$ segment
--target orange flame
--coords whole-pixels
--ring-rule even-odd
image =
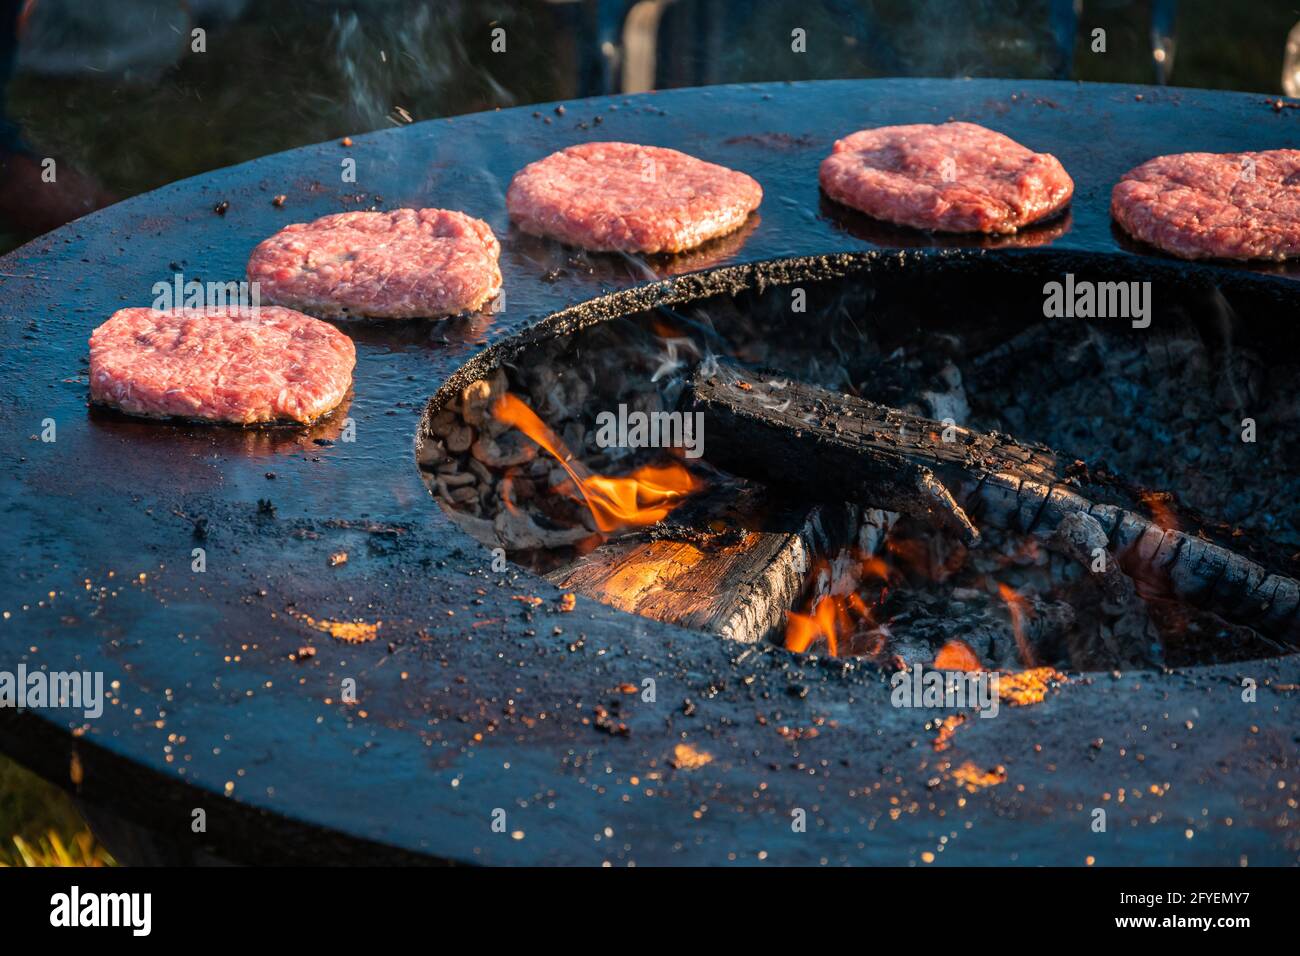
[[[1028,667],[1036,666],[1036,657],[1024,634],[1024,619],[1032,612],[1026,599],[1004,583],[998,582],[998,588],[1001,597],[1007,606],[1017,647],[1023,664]]]
[[[857,584],[870,579],[888,581],[892,572],[887,562],[875,555],[869,555],[854,566],[851,573],[831,583],[832,591],[839,591],[846,581],[853,584],[853,588],[844,593],[829,593],[817,598],[804,613],[790,612],[787,619],[784,644],[789,651],[804,652],[818,640],[824,641],[830,656],[837,656],[844,641],[863,625],[873,621],[872,609],[858,593]],[[875,601],[877,605],[883,602],[887,589],[883,587]],[[815,566],[829,571],[830,565],[823,560]]]
[[[491,413],[495,418],[520,430],[559,462],[573,481],[601,531],[610,532],[628,527],[653,525],[663,519],[687,496],[700,488],[701,484],[685,467],[676,462],[661,466],[645,466],[622,478],[594,475],[580,462],[575,460],[563,443],[522,400],[508,393],[498,397],[491,407]]]
[[[847,633],[851,625],[848,614],[846,601],[827,595],[817,601],[810,615],[791,611],[786,625],[785,644],[787,649],[802,653],[818,639],[825,640],[830,655],[837,656],[839,635]]]
[[[503,504],[507,511],[515,515],[521,514],[520,510],[514,500],[514,479],[516,469],[511,468],[506,472],[501,481],[501,499]]]
[[[887,562],[883,558],[873,555],[867,558],[862,566],[862,572],[864,577],[869,578],[875,578],[883,581],[888,579],[890,572],[890,568]]]

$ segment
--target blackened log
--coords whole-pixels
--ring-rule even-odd
[[[813,504],[783,501],[760,486],[737,483],[692,499],[655,527],[607,542],[573,563],[546,575],[550,581],[626,611],[749,643],[769,639],[782,631],[789,610],[810,585],[816,559],[851,545],[856,538],[873,547],[882,542],[884,529],[879,512],[863,515],[859,508],[841,503]]]
[[[713,464],[738,475],[791,490],[813,500],[846,500],[944,521],[959,528],[968,538],[976,534],[970,514],[989,525],[1050,539],[1064,517],[1083,511],[1101,525],[1111,552],[1130,575],[1229,618],[1273,634],[1294,636],[1300,628],[1300,584],[1224,547],[1174,528],[1163,528],[1117,499],[1115,504],[1086,497],[1078,479],[1067,474],[1062,457],[1050,449],[915,416],[862,399],[724,364],[695,374],[689,401],[705,415],[704,457]]]
[[[1085,629],[1071,642],[1070,655],[1072,665],[1080,669],[1109,669],[1132,666],[1156,667],[1164,665],[1163,650],[1156,629],[1150,620],[1146,604],[1140,599],[1137,587],[1116,561],[1098,561],[1096,551],[1108,551],[1109,544],[1105,531],[1097,520],[1084,511],[1064,516],[1047,542],[1048,546],[1089,570],[1091,579],[1099,588],[1102,598],[1099,609],[1106,620],[1097,621],[1096,628]]]

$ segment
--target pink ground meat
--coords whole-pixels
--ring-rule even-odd
[[[1058,213],[1071,201],[1073,182],[1055,156],[1033,152],[1006,136],[972,123],[952,122],[939,125],[921,124],[875,128],[856,132],[836,142],[830,155],[822,163],[819,175],[821,187],[833,199],[878,219],[915,228],[949,232],[1009,233]]]
[[[351,339],[327,323],[284,308],[155,311],[146,307],[121,309],[92,333],[90,340],[90,399],[133,415],[184,418],[243,424],[286,421],[309,422],[338,406],[350,387],[356,352]]]
[[[591,250],[647,253],[678,253],[739,228],[762,200],[762,189],[755,180],[744,174],[670,149],[615,142],[598,142],[572,146],[526,166],[514,177],[507,194],[507,208],[512,219],[526,232]]]
[[[1174,255],[1189,259],[1209,258],[1282,260],[1300,256],[1300,150],[1286,149],[1246,153],[1187,153],[1157,157],[1128,172],[1112,190],[1111,214],[1129,234]]]
[[[328,317],[357,316],[380,318],[410,318],[447,316],[480,309],[501,290],[502,278],[498,263],[500,245],[488,224],[460,212],[440,209],[401,209],[388,212],[352,212],[326,216],[309,223],[291,224],[256,246],[246,268],[249,280],[259,282],[262,300]]]

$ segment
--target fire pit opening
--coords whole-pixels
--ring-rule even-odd
[[[1087,670],[1193,665],[1279,655],[1294,649],[1300,600],[1300,504],[1293,430],[1300,421],[1300,363],[1289,292],[1275,280],[1208,268],[1034,251],[962,254],[872,254],[796,260],[717,270],[615,295],[561,313],[461,370],[429,403],[417,443],[418,468],[439,506],[465,533],[557,585],[627,611],[741,642],[776,642],[791,651],[868,658],[887,668],[1007,669],[1040,666]]]

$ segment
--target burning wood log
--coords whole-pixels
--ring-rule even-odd
[[[789,609],[807,588],[818,556],[834,553],[858,539],[863,547],[878,547],[883,540],[884,516],[842,504],[779,503],[762,487],[739,483],[702,495],[653,528],[605,543],[570,565],[547,574],[550,581],[629,612],[751,643],[770,638],[783,628]]]
[[[1132,510],[1119,487],[1096,485],[1085,498],[1077,466],[1063,467],[1059,455],[1045,447],[1022,444],[1004,435],[979,433],[801,383],[724,365],[696,375],[692,383],[694,410],[706,413],[705,459],[740,476],[790,489],[813,500],[851,500],[948,523],[971,539],[978,534],[968,512],[991,526],[1028,533],[1049,542],[1065,517],[1086,512],[1103,530],[1110,553],[1128,574],[1146,584],[1272,634],[1294,636],[1300,628],[1300,584],[1219,545],[1171,527],[1164,527]]]

